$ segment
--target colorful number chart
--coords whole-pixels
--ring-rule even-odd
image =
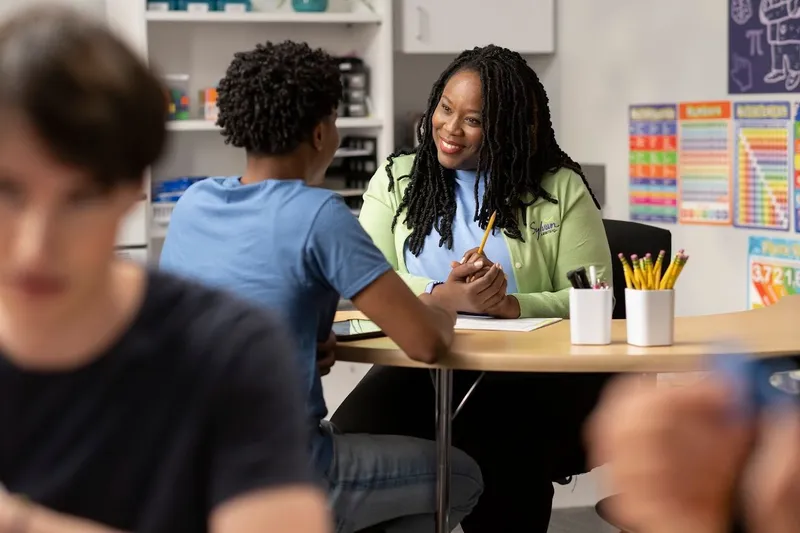
[[[749,240],[748,267],[748,307],[752,309],[772,305],[785,295],[792,295],[800,293],[800,241],[751,236]]]
[[[795,198],[794,202],[795,208],[795,231],[800,233],[800,103],[795,103],[794,124],[794,190]]]
[[[738,227],[761,229],[788,230],[790,226],[790,174],[791,170],[790,149],[791,144],[790,125],[792,116],[790,102],[739,102],[734,105],[736,154],[734,159],[735,171],[735,202],[734,225]]]
[[[731,103],[727,101],[711,102],[681,103],[679,107],[679,213],[681,223],[700,224],[730,224],[732,219],[731,208],[731,166],[730,162],[731,146]]]
[[[629,133],[630,219],[640,221],[671,223],[677,223],[677,105],[638,105],[630,107],[629,117],[630,123]]]

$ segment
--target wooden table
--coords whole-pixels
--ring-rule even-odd
[[[458,331],[449,355],[434,365],[426,365],[410,360],[388,337],[339,344],[336,349],[337,359],[342,361],[403,367],[433,368],[436,393],[436,431],[438,464],[437,485],[437,532],[449,532],[449,486],[452,409],[452,370],[507,372],[559,372],[658,373],[702,370],[708,357],[723,350],[720,343],[725,342],[724,352],[751,355],[764,358],[800,355],[800,295],[785,297],[773,306],[745,312],[675,318],[675,345],[668,347],[644,348],[627,345],[625,320],[615,320],[612,327],[612,344],[605,346],[575,346],[570,343],[569,321],[565,321],[531,332]],[[359,312],[339,312],[336,319],[363,318]]]

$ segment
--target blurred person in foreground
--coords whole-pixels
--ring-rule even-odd
[[[323,494],[316,488],[309,461],[294,351],[271,317],[220,292],[115,259],[115,240],[122,218],[141,199],[144,171],[162,153],[165,137],[166,97],[158,80],[136,56],[103,26],[62,8],[34,8],[0,24],[0,485],[0,533],[101,533],[111,531],[249,533],[326,533],[331,526]]]
[[[800,411],[793,402],[767,408],[758,416],[748,416],[740,411],[740,393],[725,379],[712,377],[690,386],[667,389],[643,386],[634,378],[625,378],[609,387],[587,428],[593,464],[606,464],[611,488],[617,496],[611,500],[610,514],[624,526],[638,533],[726,533],[745,530],[749,533],[800,533]],[[735,516],[744,518],[734,523]]]

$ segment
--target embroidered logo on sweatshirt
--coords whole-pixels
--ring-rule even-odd
[[[531,223],[530,227],[534,234],[537,240],[546,235],[553,234],[557,233],[560,226],[557,222],[545,222],[543,221],[537,225],[536,221]]]

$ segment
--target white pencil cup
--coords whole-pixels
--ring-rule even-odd
[[[625,294],[627,337],[628,344],[645,347],[660,346],[671,346],[674,341],[674,290],[646,290],[626,289]]]
[[[613,306],[613,291],[609,289],[580,289],[570,288],[570,323],[571,343],[578,345],[607,345],[611,343],[611,329]]]

